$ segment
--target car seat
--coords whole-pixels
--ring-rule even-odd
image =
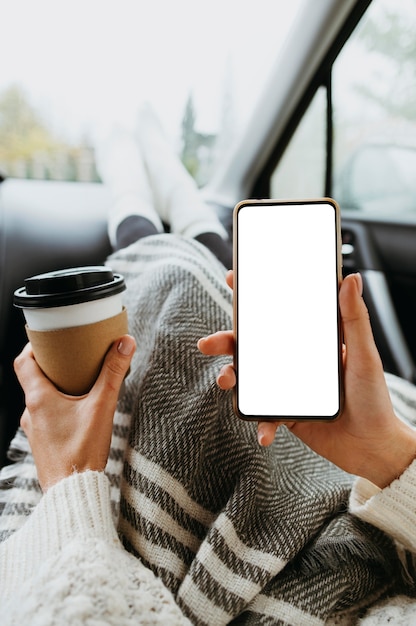
[[[107,213],[111,202],[108,190],[100,183],[79,183],[10,179],[0,180],[0,418],[0,467],[6,463],[6,450],[19,422],[24,405],[24,397],[13,370],[13,361],[27,341],[22,313],[13,307],[13,292],[22,285],[25,278],[43,272],[83,265],[102,264],[111,251],[107,233]]]

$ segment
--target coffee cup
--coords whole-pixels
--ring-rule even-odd
[[[123,276],[115,273],[107,266],[87,266],[67,269],[37,275],[26,279],[23,286],[14,292],[14,305],[22,310],[26,321],[26,332],[32,347],[36,361],[46,375],[61,391],[73,395],[83,395],[90,390],[98,376],[107,351],[117,338],[128,332],[127,313],[122,303],[122,293],[126,288]]]

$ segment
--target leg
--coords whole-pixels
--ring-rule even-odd
[[[105,144],[101,146],[97,153],[97,164],[100,175],[103,181],[110,190],[113,202],[110,211],[108,223],[108,233],[113,249],[120,249],[145,236],[164,232],[164,227],[154,207],[153,192],[149,185],[147,174],[139,148],[134,138],[127,132],[115,129]]]
[[[228,239],[224,239],[217,233],[212,233],[208,232],[196,236],[195,239],[207,247],[227,269],[232,269],[232,242]]]
[[[227,241],[228,235],[215,210],[203,200],[195,182],[171,148],[164,135],[157,118],[149,106],[148,106],[141,109],[138,120],[138,140],[143,157],[155,203],[155,207],[162,221],[170,225],[171,232],[187,237],[196,238],[202,234],[215,233],[221,238]]]
[[[118,224],[115,235],[115,245],[113,245],[115,250],[120,250],[127,247],[142,238],[152,235],[158,234],[158,231],[155,226],[154,223],[145,217],[138,215],[129,215]]]
[[[139,135],[137,143],[132,136],[122,131],[115,131],[108,142],[98,154],[98,167],[102,178],[111,191],[114,201],[109,218],[109,237],[114,249],[119,250],[146,236],[164,232],[163,222],[169,224],[171,232],[196,239],[210,250],[223,264],[228,270],[232,265],[232,246],[225,229],[214,209],[204,202],[194,181],[173,152],[165,139],[153,112],[148,107],[142,109],[139,119]]]

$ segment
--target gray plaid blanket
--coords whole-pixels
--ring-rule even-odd
[[[352,478],[308,449],[285,428],[280,428],[274,444],[265,450],[257,444],[255,424],[241,422],[234,416],[230,393],[219,390],[214,380],[226,357],[203,357],[196,348],[198,338],[217,330],[231,328],[231,294],[224,281],[224,268],[198,242],[164,235],[146,239],[110,257],[108,265],[125,276],[128,288],[125,297],[131,332],[136,338],[138,347],[115,418],[112,446],[107,471],[112,487],[114,515],[124,546],[157,574],[175,596],[184,613],[197,625],[256,624],[322,625],[335,614],[353,615],[384,593],[401,589],[401,569],[394,545],[385,535],[346,512]],[[9,452],[16,463],[3,469],[0,475],[0,536],[3,540],[20,526],[40,498],[32,457],[23,433],[18,432]]]

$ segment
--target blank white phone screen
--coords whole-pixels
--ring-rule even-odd
[[[340,407],[338,293],[336,217],[335,206],[324,201],[315,203],[242,205],[237,214],[237,345],[236,362],[237,376],[236,403],[242,417],[287,417],[334,418]]]

